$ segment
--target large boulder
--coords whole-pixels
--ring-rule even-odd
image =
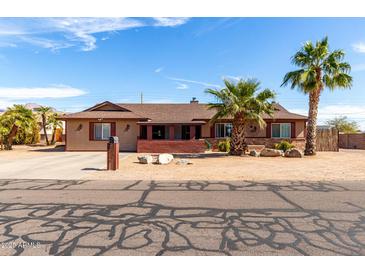
[[[258,152],[255,150],[251,150],[249,153],[249,155],[255,157],[259,157],[260,156],[260,152]]]
[[[153,162],[153,157],[150,155],[145,155],[137,157],[139,161],[139,163],[144,164],[149,164]]]
[[[284,153],[280,150],[266,148],[264,149],[260,152],[260,156],[263,157],[278,157],[282,156],[282,153]]]
[[[304,155],[302,151],[298,149],[294,148],[292,149],[290,149],[286,151],[284,155],[285,157],[294,158],[302,158]]]
[[[157,163],[160,164],[168,164],[173,161],[173,155],[164,153],[165,154],[161,154],[158,156]]]

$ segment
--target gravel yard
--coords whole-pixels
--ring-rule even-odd
[[[88,174],[85,178],[107,180],[111,179],[142,180],[240,180],[304,180],[308,181],[329,180],[333,181],[342,180],[365,180],[365,150],[342,150],[339,152],[318,152],[317,156],[300,158],[257,158],[248,156],[242,157],[236,157],[213,154],[206,154],[200,157],[188,158],[192,165],[177,165],[175,160],[171,163],[167,165],[155,165],[157,164],[144,165],[138,163],[137,156],[142,154],[132,154],[120,161],[120,168],[117,172],[99,171]]]

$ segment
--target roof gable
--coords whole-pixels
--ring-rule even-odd
[[[94,106],[87,109],[82,112],[93,111],[125,111],[129,112],[131,111],[125,108],[124,108],[117,104],[115,104],[109,101],[104,101],[104,102],[94,105]]]

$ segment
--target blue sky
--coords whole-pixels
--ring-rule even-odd
[[[213,99],[204,93],[205,88],[220,88],[224,77],[233,79],[253,77],[260,80],[263,88],[270,88],[277,92],[277,101],[289,109],[301,113],[307,113],[308,98],[298,91],[280,86],[284,74],[294,68],[290,62],[290,58],[306,40],[318,40],[327,35],[332,49],[340,48],[346,50],[346,60],[352,65],[353,89],[347,90],[325,91],[321,98],[319,114],[320,123],[335,116],[344,115],[359,122],[365,131],[365,19],[353,18],[171,18],[0,18],[0,109],[15,103],[33,102],[52,106],[63,111],[78,111],[105,100],[116,102],[139,102],[141,92],[145,102],[187,102],[193,97],[197,97],[200,102],[207,102]]]

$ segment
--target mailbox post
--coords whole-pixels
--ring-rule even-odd
[[[117,136],[111,136],[107,145],[107,170],[115,170],[119,169],[119,141]]]

